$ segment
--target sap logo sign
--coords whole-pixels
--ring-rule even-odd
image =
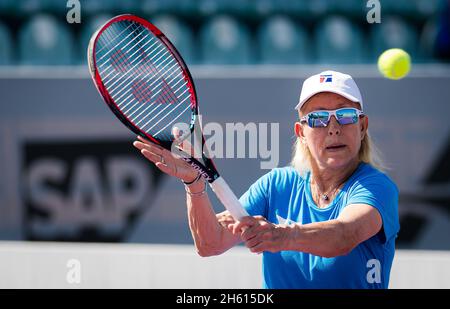
[[[27,143],[24,148],[24,178],[25,223],[26,238],[32,240],[108,241],[125,241],[132,231],[133,226],[150,204],[159,184],[161,173],[135,151],[130,142],[69,143]]]

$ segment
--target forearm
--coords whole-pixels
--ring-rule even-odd
[[[299,251],[325,257],[331,257],[348,254],[355,246],[354,238],[351,234],[347,232],[344,224],[338,220],[331,220],[324,222],[320,222],[302,225],[298,224],[293,224],[286,227],[287,239],[284,251],[287,250]]]
[[[219,223],[208,196],[206,192],[201,193],[207,185],[202,181],[198,181],[188,187],[186,196],[187,200],[187,207],[190,230],[198,253],[202,256],[208,256],[220,254],[232,247],[234,243],[231,239],[231,233]]]

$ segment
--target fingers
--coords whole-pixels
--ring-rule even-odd
[[[141,149],[145,148],[146,149],[156,154],[161,154],[169,150],[167,150],[160,146],[154,143],[149,141],[142,137],[138,135],[137,137],[139,141],[135,141],[133,144],[136,148]],[[178,147],[179,148],[183,151],[187,153],[191,153],[192,149],[193,151],[191,144],[187,141],[186,140],[179,144],[175,143],[174,142],[174,147]],[[175,138],[176,139],[180,138],[183,132],[176,127],[174,127],[173,130],[173,134]],[[176,154],[172,152],[172,155],[176,156]]]
[[[248,241],[255,237],[257,235],[268,229],[267,226],[263,225],[254,225],[242,231],[241,236],[244,241]]]
[[[137,137],[138,141],[133,142],[133,146],[140,150],[145,149],[157,155],[162,155],[167,162],[168,157],[163,154],[170,154],[173,158],[178,159],[182,159],[183,155],[183,152],[193,157],[195,153],[194,148],[189,141],[185,140],[179,144],[175,143],[172,144],[172,149],[169,151],[158,145],[138,135]],[[171,130],[176,140],[181,137],[183,133],[183,131],[176,127]]]
[[[248,227],[250,223],[243,219],[246,219],[244,218],[240,221],[238,221],[232,225],[232,230],[233,234],[238,234],[242,233],[242,230],[247,228]]]
[[[262,242],[259,243],[254,246],[250,248],[249,248],[252,253],[260,254],[264,252],[265,251],[270,251],[272,250],[267,250],[267,249],[264,243]]]
[[[163,158],[162,155],[158,155],[151,152],[146,149],[142,149],[141,151],[142,155],[151,161],[156,164],[157,162],[161,162]]]
[[[257,216],[253,217],[246,217],[242,218],[241,222],[236,223],[233,227],[234,234],[237,230],[241,232],[241,238],[245,243],[245,245],[251,252],[259,254],[265,251],[275,251],[274,247],[273,240],[274,225],[261,216]]]
[[[254,216],[256,217],[248,216],[243,218],[242,218],[240,222],[234,226],[234,233],[241,233],[248,229],[250,227],[258,224],[258,222],[262,220],[264,221],[265,220],[264,217],[260,216]]]
[[[250,227],[242,231],[241,236],[242,240],[246,242],[255,237],[258,232],[258,231],[257,227]]]
[[[233,235],[237,235],[239,234],[235,234],[234,231],[234,223],[230,223],[228,224],[224,223],[226,224],[225,228],[226,227],[228,231],[232,233]]]
[[[153,163],[154,163],[157,168],[163,172],[171,176],[174,176],[185,181],[188,181],[185,179],[194,179],[198,174],[196,170],[191,167],[188,163],[183,160],[178,160],[174,157],[172,153],[158,145],[151,142],[145,141],[142,137],[137,137],[142,141],[137,141],[133,142],[133,146],[140,150],[142,155]]]
[[[172,160],[168,157],[169,152],[165,149],[153,143],[144,140],[142,137],[138,136],[139,139],[143,141],[144,142],[141,142],[137,141],[133,142],[133,146],[140,150],[143,155],[154,163],[159,162],[163,162],[164,165],[166,161],[167,162]]]
[[[245,243],[246,247],[250,249],[259,244],[261,241],[260,237],[253,237],[252,239],[245,241]]]
[[[228,228],[232,226],[236,221],[235,220],[231,215],[228,210],[224,211],[223,212],[216,215],[218,222],[222,224],[221,225]]]
[[[274,245],[276,245],[273,241],[272,237],[272,232],[268,231],[264,231],[266,232],[257,233],[254,237],[247,241],[245,241],[245,246],[253,253],[261,253],[264,251],[275,252],[278,250],[275,250],[276,246]]]
[[[156,144],[146,139],[139,135],[137,135],[137,139],[146,144],[155,145],[156,145]]]
[[[163,162],[156,162],[155,164],[157,168],[161,170],[163,172],[167,174],[175,176],[173,172],[173,169],[167,165],[162,163]]]
[[[172,168],[168,166],[166,157],[164,155],[164,149],[163,149],[158,146],[154,144],[149,143],[149,144],[141,142],[136,141],[133,143],[133,147],[134,146],[141,151],[142,155],[152,162],[162,171],[166,173],[173,173],[173,168]],[[138,136],[139,139],[143,140],[142,138]]]
[[[158,155],[162,155],[164,151],[165,150],[161,147],[153,143],[146,141],[142,138],[138,136],[138,139],[141,141],[137,141],[133,142],[133,146],[140,150],[144,149],[148,150],[148,151]]]

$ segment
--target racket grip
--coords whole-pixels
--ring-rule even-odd
[[[245,209],[244,209],[236,196],[222,177],[219,177],[210,184],[210,186],[218,198],[225,207],[230,213],[234,219],[240,221],[244,217],[249,215]]]

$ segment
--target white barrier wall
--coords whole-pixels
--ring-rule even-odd
[[[234,248],[221,256],[205,258],[199,257],[191,245],[156,245],[77,243],[1,242],[0,247],[0,288],[170,288],[214,288],[258,288],[262,287],[261,268],[261,257],[250,253],[243,247]],[[450,252],[438,251],[421,251],[397,250],[391,274],[391,288],[450,288]]]
[[[250,254],[243,248],[235,248],[223,255],[217,257],[203,258],[197,255],[193,246],[187,245],[154,245],[79,243],[47,243],[5,242],[0,244],[0,288],[258,288],[262,287],[261,274],[261,260],[259,256]],[[80,269],[81,277],[78,284],[73,272]]]

